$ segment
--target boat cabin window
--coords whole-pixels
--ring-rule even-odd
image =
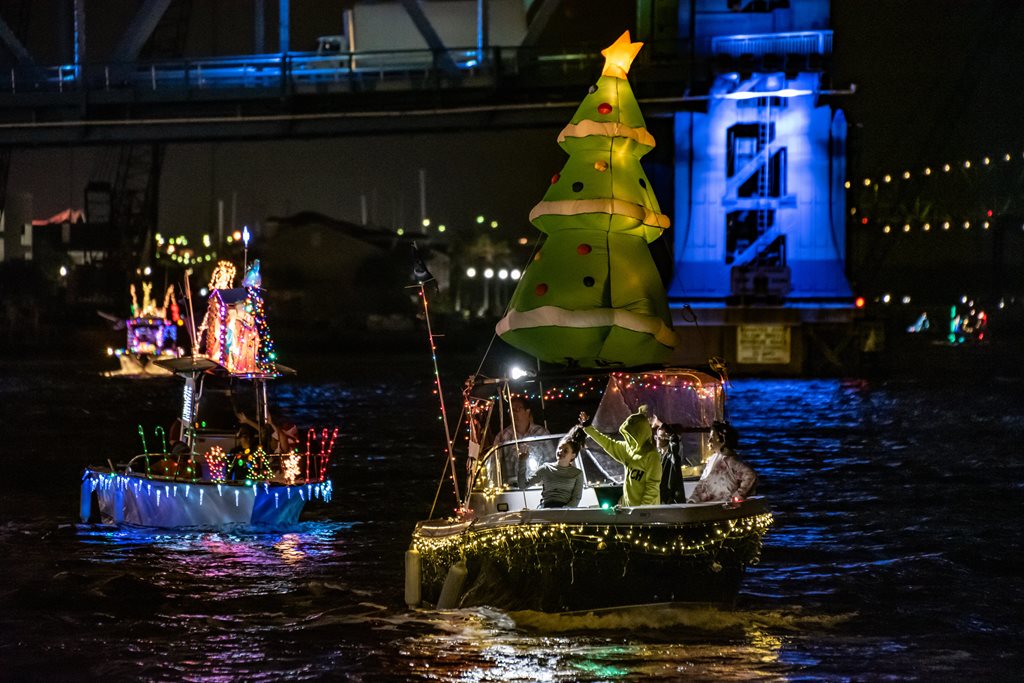
[[[485,457],[473,485],[473,490],[518,489],[517,471],[520,452],[526,452],[527,476],[531,475],[543,464],[557,461],[557,444],[565,434],[555,434],[543,436],[523,438],[517,442],[509,442],[493,447]],[[620,486],[623,480],[624,467],[592,442],[588,442],[574,463],[584,471],[585,485],[591,487]]]

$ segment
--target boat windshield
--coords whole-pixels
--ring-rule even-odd
[[[525,461],[527,477],[531,476],[542,464],[557,462],[556,448],[564,434],[553,434],[522,439],[497,445],[490,449],[483,460],[474,482],[473,489],[479,491],[502,489],[518,489],[518,467],[521,460]],[[623,484],[624,467],[612,458],[592,441],[588,441],[575,464],[584,471],[585,486],[596,487]]]

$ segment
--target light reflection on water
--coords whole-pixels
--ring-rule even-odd
[[[145,395],[129,382],[96,384],[94,376],[68,374],[62,367],[8,368],[0,382],[0,407],[19,406],[17,430],[9,412],[0,412],[0,426],[10,452],[26,453],[28,464],[8,459],[0,516],[0,654],[5,680],[52,679],[461,681],[895,679],[1003,678],[1023,664],[1016,643],[1024,624],[1016,606],[1023,601],[1019,507],[1024,468],[1018,445],[1024,441],[1022,384],[891,382],[736,379],[730,389],[729,416],[741,433],[741,452],[756,469],[776,520],[734,610],[668,607],[572,616],[474,610],[410,611],[402,604],[403,558],[413,525],[429,508],[441,469],[441,433],[432,397],[430,358],[415,357],[327,372],[311,371],[273,391],[298,424],[340,425],[342,434],[330,473],[336,489],[332,503],[308,505],[301,523],[287,528],[165,531],[73,525],[81,466],[133,449],[137,423],[153,424],[175,410],[177,396]],[[456,387],[465,375],[452,367],[444,385]],[[79,448],[57,449],[73,432]]]

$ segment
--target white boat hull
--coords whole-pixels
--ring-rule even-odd
[[[306,502],[312,499],[329,500],[332,489],[330,480],[313,484],[289,485],[267,482],[247,484],[230,482],[186,482],[140,475],[86,470],[82,482],[80,515],[83,522],[89,521],[97,511],[101,522],[105,524],[126,524],[149,527],[221,526],[234,524],[287,525],[296,523]]]

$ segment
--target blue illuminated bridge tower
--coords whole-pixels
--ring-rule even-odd
[[[679,35],[692,41],[697,61],[710,64],[706,110],[677,112],[674,116],[675,209],[673,218],[674,268],[669,290],[674,321],[682,339],[678,362],[700,363],[715,355],[726,359],[731,366],[749,370],[793,372],[807,369],[807,365],[844,366],[843,352],[856,350],[853,297],[845,275],[845,161],[846,123],[842,111],[823,101],[832,41],[828,1],[776,2],[741,0],[701,0],[679,4]]]

